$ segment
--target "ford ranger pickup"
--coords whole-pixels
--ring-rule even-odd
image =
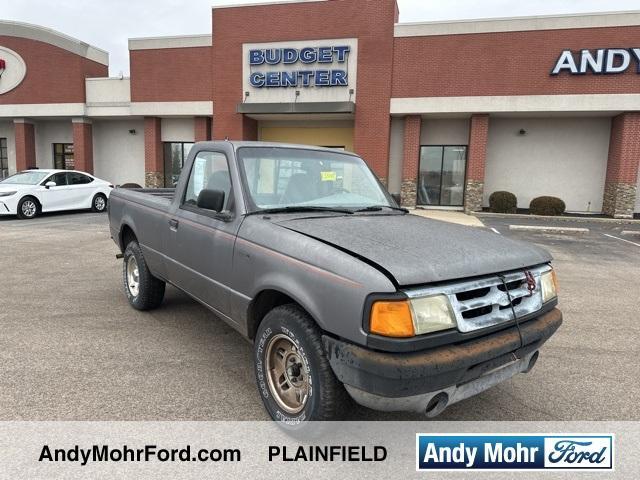
[[[534,368],[541,347],[563,323],[557,304],[556,279],[549,253],[540,247],[512,240],[481,228],[459,226],[413,215],[398,206],[363,160],[358,155],[328,149],[272,143],[223,141],[197,143],[192,149],[174,189],[114,189],[109,202],[110,233],[122,252],[124,291],[132,307],[143,311],[160,307],[167,282],[207,307],[252,343],[256,382],[265,407],[272,419],[292,425],[314,420],[333,420],[344,416],[349,399],[369,408],[386,411],[413,411],[435,416],[451,405]]]

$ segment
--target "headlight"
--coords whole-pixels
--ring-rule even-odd
[[[382,301],[374,303],[371,311],[370,328],[372,333],[390,337],[404,338],[454,328],[458,325],[447,297],[442,294],[428,297],[418,298],[401,301]]]
[[[6,197],[11,196],[17,193],[17,191],[6,191],[4,192],[0,192],[0,197]]]
[[[556,274],[554,270],[551,270],[542,274],[540,280],[542,291],[542,296],[543,304],[557,297],[557,279]]]

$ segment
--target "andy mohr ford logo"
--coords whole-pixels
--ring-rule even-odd
[[[591,435],[575,434],[562,435],[550,434],[493,434],[489,435],[463,434],[418,434],[416,441],[417,471],[478,470],[614,470],[614,436],[610,434],[595,434]]]

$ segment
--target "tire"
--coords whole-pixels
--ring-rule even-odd
[[[302,431],[309,421],[329,421],[338,420],[346,411],[350,401],[345,389],[335,376],[326,357],[321,338],[320,330],[308,314],[295,304],[276,307],[265,316],[258,329],[254,345],[254,362],[256,379],[260,395],[267,411],[273,419],[286,429]],[[282,364],[293,365],[288,371],[279,375],[277,366]],[[277,389],[275,381],[287,384],[283,388]],[[275,362],[275,358],[282,359],[282,363]]]
[[[98,213],[104,213],[107,209],[107,203],[108,201],[106,196],[102,193],[98,193],[93,197],[91,211]]]
[[[126,296],[132,307],[138,310],[144,311],[154,309],[160,306],[163,300],[165,289],[165,283],[152,275],[147,266],[138,242],[132,241],[127,246],[124,253],[123,272],[123,284]]]
[[[35,198],[30,196],[26,196],[19,201],[17,208],[17,215],[19,219],[27,220],[32,219],[36,217],[40,211],[40,206],[38,200]]]

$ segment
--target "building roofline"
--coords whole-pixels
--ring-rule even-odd
[[[104,50],[50,28],[28,23],[6,20],[0,20],[0,36],[9,36],[29,39],[46,43],[61,48],[70,52],[101,64],[109,66],[109,56],[108,52]]]
[[[486,18],[437,21],[397,23],[395,27],[395,37],[428,36],[519,31],[546,30],[630,26],[640,25],[640,10],[631,10],[629,11],[595,12],[567,14],[506,17]]]
[[[128,45],[129,50],[165,49],[172,48],[205,47],[212,46],[212,34],[194,34],[192,35],[162,36],[152,37],[147,37],[129,38]]]
[[[238,8],[249,7],[266,6],[284,4],[300,3],[321,2],[325,2],[329,0],[272,0],[274,1],[257,2],[253,2],[249,1],[246,3],[225,3],[217,5],[212,6],[212,9],[217,9]]]

